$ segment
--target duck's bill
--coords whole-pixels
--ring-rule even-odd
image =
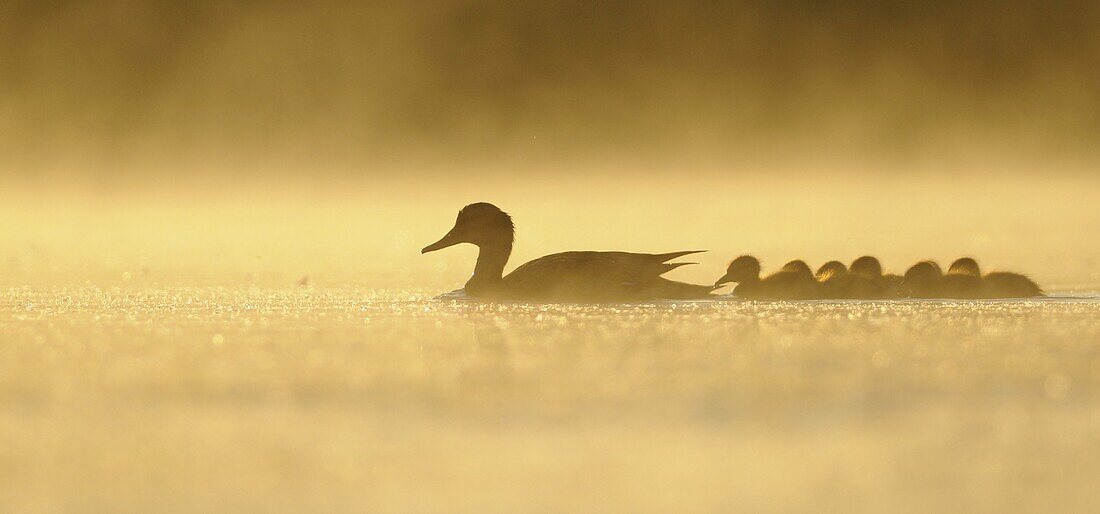
[[[718,280],[714,283],[714,287],[717,288],[730,283],[734,281],[733,280],[727,276],[723,276],[722,278]]]
[[[422,249],[422,254],[438,250],[452,246],[462,242],[460,238],[456,236],[453,230],[449,232],[438,241],[427,246]]]

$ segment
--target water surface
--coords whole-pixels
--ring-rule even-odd
[[[1052,299],[1011,301],[673,302],[633,305],[486,305],[433,297],[428,291],[376,291],[360,288],[82,288],[9,288],[0,305],[0,502],[8,512],[381,511],[616,511],[620,512],[838,510],[880,512],[1085,510],[1100,501],[1092,480],[1100,471],[1100,301],[1086,294]]]

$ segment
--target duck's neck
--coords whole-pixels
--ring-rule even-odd
[[[479,254],[475,267],[471,282],[486,283],[499,282],[502,278],[504,268],[510,256],[512,245],[511,241],[499,241],[479,244]]]

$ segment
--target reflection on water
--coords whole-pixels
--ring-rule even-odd
[[[752,510],[1028,510],[1030,506],[1072,508],[1099,500],[1092,485],[1100,455],[1100,300],[1081,296],[1027,301],[777,302],[714,301],[594,306],[487,305],[406,293],[317,287],[288,289],[90,288],[7,290],[0,301],[0,401],[0,502],[14,512],[97,511],[482,511],[611,510],[636,512]]]

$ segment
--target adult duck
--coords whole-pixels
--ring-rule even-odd
[[[779,271],[763,278],[760,277],[761,267],[759,260],[751,255],[743,255],[731,261],[724,276],[715,282],[715,287],[730,283],[738,283],[733,293],[739,297],[757,300],[799,300],[820,298],[820,289],[812,274],[795,271]]]
[[[548,255],[523,264],[504,277],[503,270],[510,256],[514,241],[514,225],[510,216],[494,205],[487,203],[475,203],[466,206],[459,212],[453,228],[438,241],[422,248],[423,254],[463,243],[478,245],[479,253],[472,277],[465,283],[464,292],[471,298],[490,300],[561,302],[609,302],[642,301],[657,299],[694,299],[711,297],[712,287],[683,283],[665,279],[661,275],[680,266],[693,263],[668,263],[673,259],[701,251],[697,250],[655,254],[616,252],[574,251]]]

